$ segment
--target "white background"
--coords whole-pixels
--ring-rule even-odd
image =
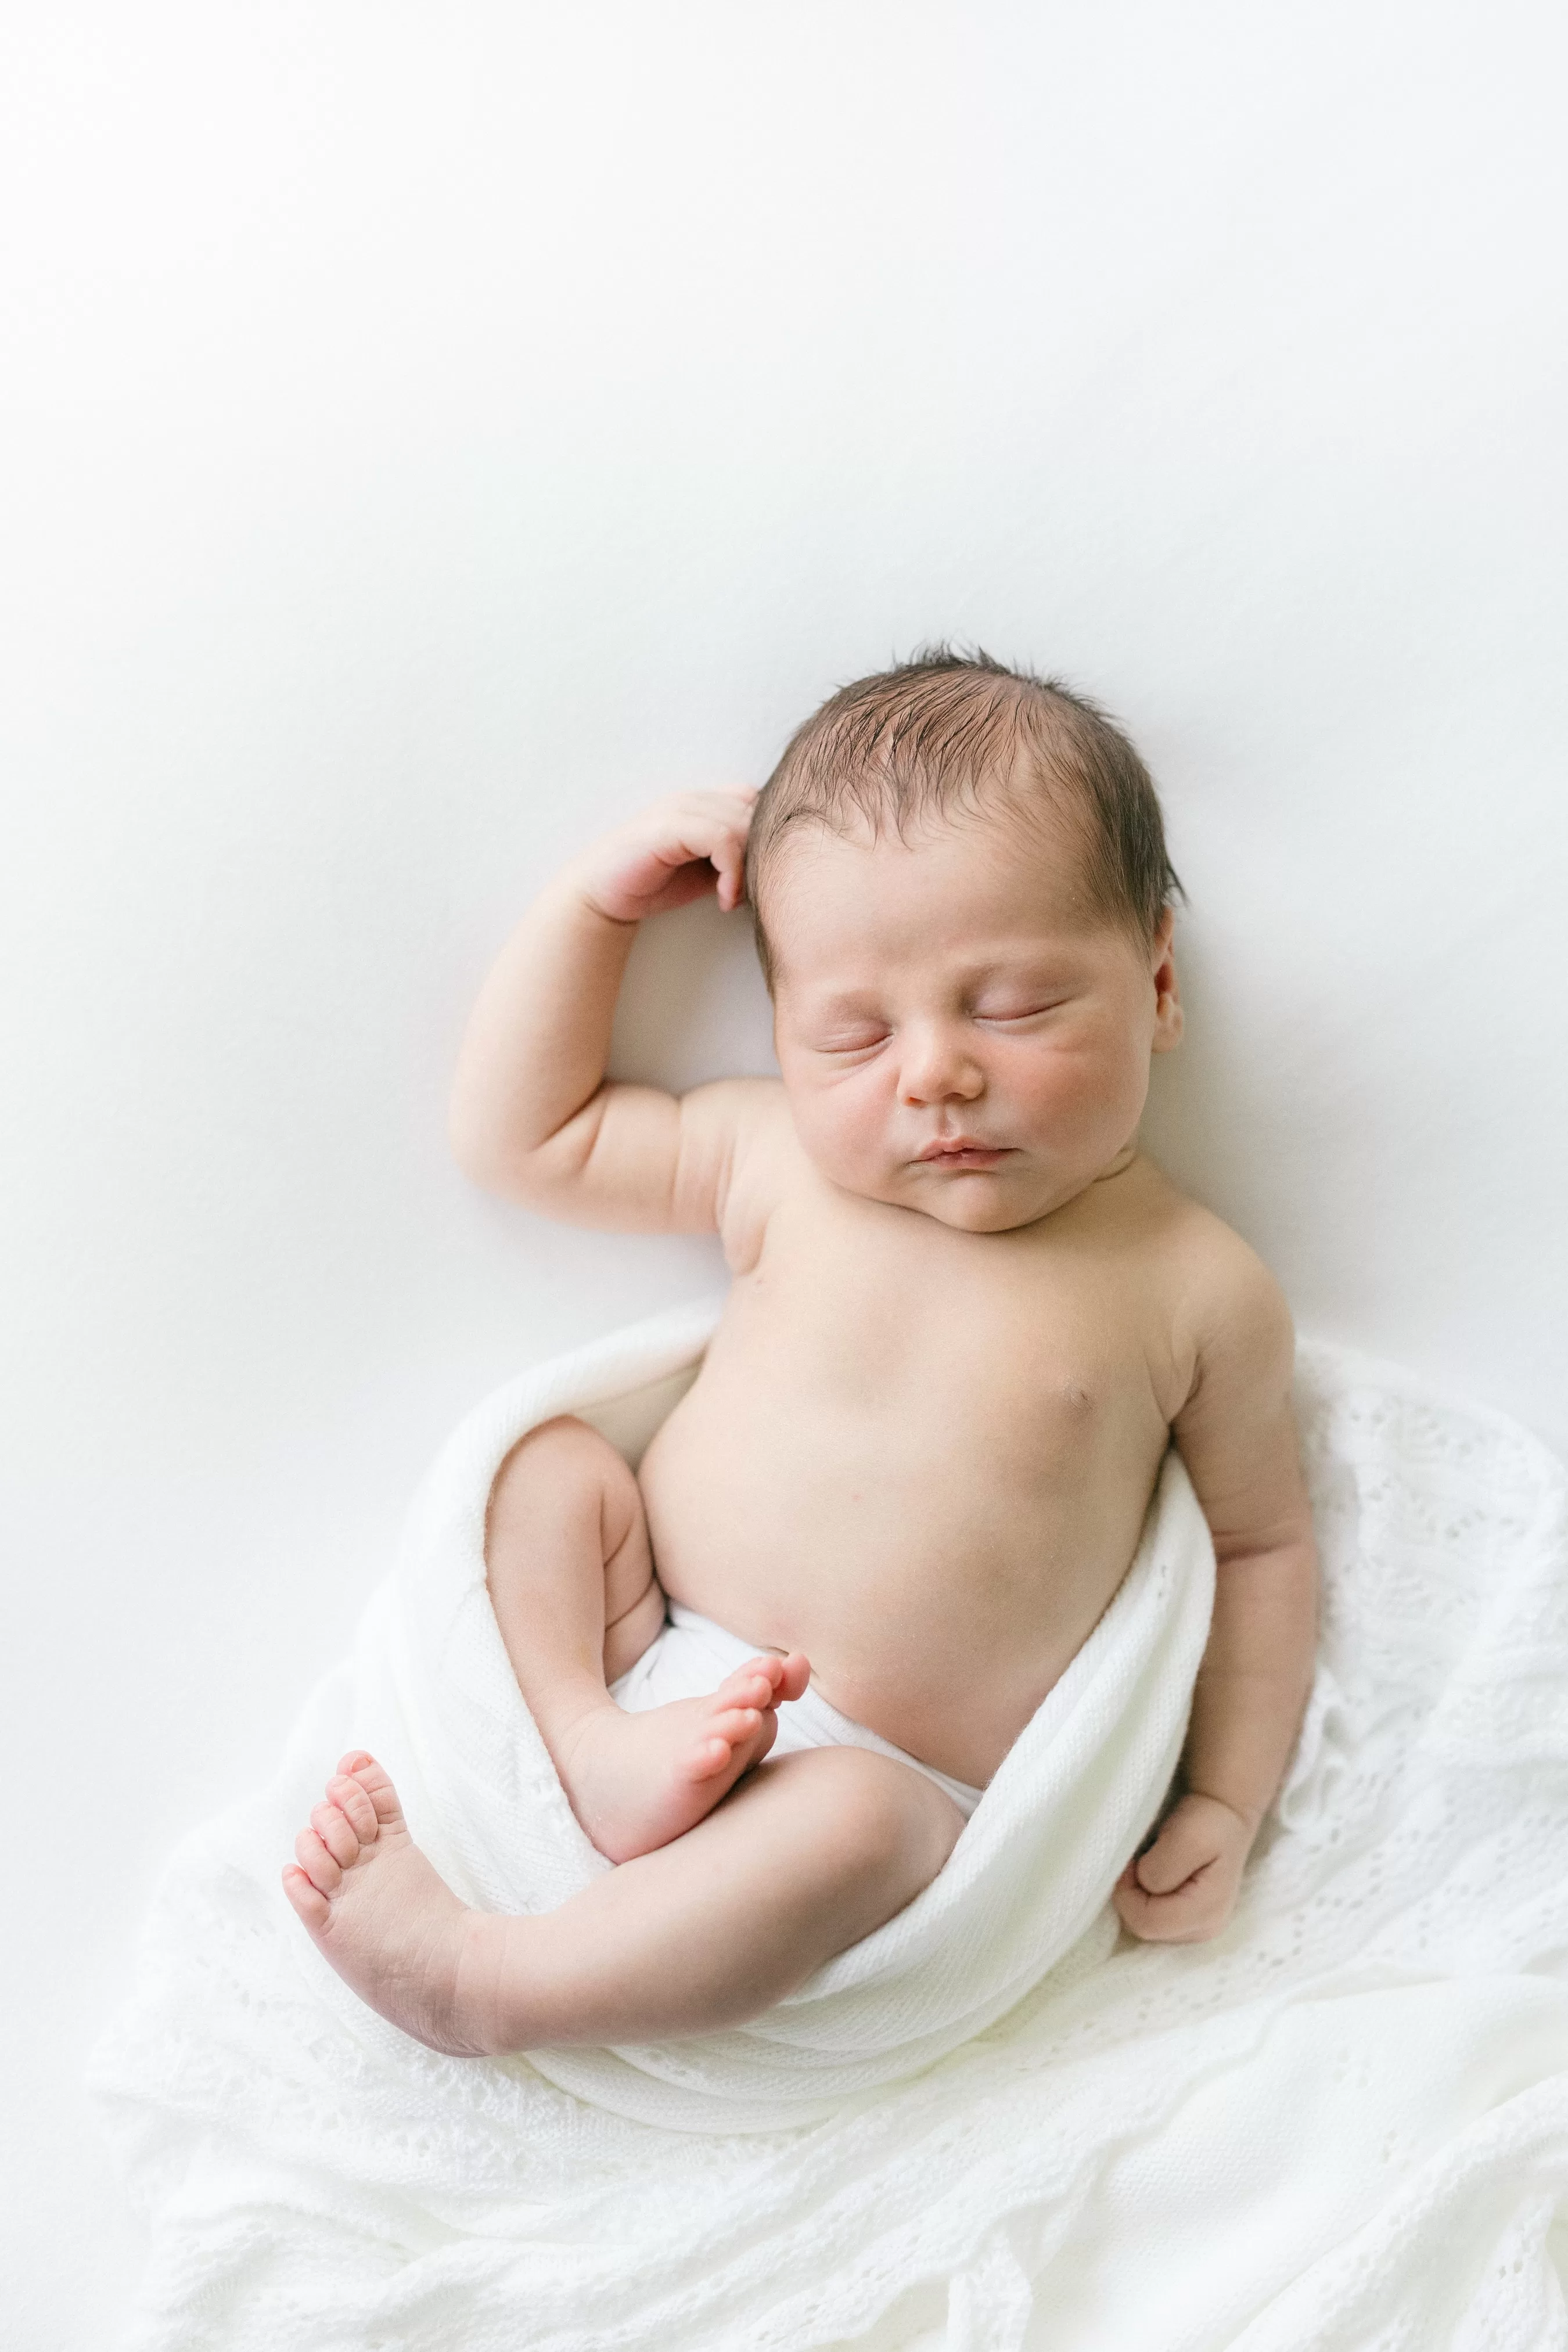
[[[1065,673],[1128,721],[1161,778],[1181,873],[1190,1043],[1159,1075],[1151,1142],[1274,1262],[1308,1330],[1359,1340],[1568,1443],[1562,898],[1566,861],[1563,16],[1544,1],[1131,5],[549,5],[331,0],[11,10],[4,75],[4,987],[5,1885],[6,2340],[45,2352],[103,2341],[136,2255],[76,2078],[119,1984],[158,1860],[183,1827],[264,1777],[305,1688],[343,1649],[421,1465],[463,1408],[520,1365],[716,1282],[708,1245],[555,1231],[469,1191],[446,1159],[443,1099],[466,1005],[518,908],[566,849],[658,791],[763,776],[794,723],[834,685],[942,633]],[[765,1003],[742,924],[697,910],[639,950],[620,1065],[676,1079],[769,1064]]]

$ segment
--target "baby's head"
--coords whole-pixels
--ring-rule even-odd
[[[1166,855],[1159,800],[1133,746],[1092,704],[1058,684],[940,648],[840,690],[796,732],[755,805],[747,854],[747,887],[773,1004],[779,1063],[803,1145],[822,1171],[844,1189],[983,1233],[1034,1223],[1122,1163],[1144,1106],[1151,1055],[1177,1043],[1182,1022],[1171,956],[1172,901],[1180,887]]]

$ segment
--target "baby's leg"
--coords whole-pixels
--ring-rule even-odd
[[[614,1705],[605,1687],[648,1647],[664,1622],[665,1599],[656,1579],[637,1480],[615,1449],[583,1423],[563,1417],[530,1432],[507,1457],[489,1495],[485,1559],[492,1606],[519,1684],[582,1825],[603,1853],[620,1863],[680,1836],[706,1814],[773,1742],[778,1702],[800,1696],[809,1676],[805,1658],[760,1655],[728,1676],[711,1696],[629,1714]]]
[[[495,2054],[574,2042],[618,2043],[671,2038],[739,2024],[784,1997],[818,1967],[901,1909],[942,1868],[963,1824],[951,1799],[910,1767],[860,1749],[820,1748],[770,1761],[685,1836],[604,1875],[556,1911],[532,1918],[488,1914],[462,1906],[411,1841],[390,1780],[368,1755],[349,1755],[296,1845],[299,1865],[284,1870],[285,1891],[324,1956],[371,2007],[433,2048],[458,2054]]]

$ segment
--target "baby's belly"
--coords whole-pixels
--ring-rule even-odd
[[[816,1410],[700,1381],[658,1434],[639,1474],[658,1573],[668,1593],[759,1647],[805,1652],[818,1689],[833,1706],[944,1772],[976,1785],[984,1783],[1097,1622],[1131,1560],[1163,1449],[1163,1432],[1131,1445],[1102,1431],[1050,1433],[1024,1452],[940,1416],[930,1423]]]

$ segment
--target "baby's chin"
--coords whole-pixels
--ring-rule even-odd
[[[949,1179],[903,1203],[954,1229],[980,1234],[1009,1232],[1037,1222],[1052,1205],[1019,1199],[984,1181],[970,1177]]]
[[[912,1178],[901,1171],[876,1194],[892,1204],[909,1208],[956,1230],[983,1234],[1009,1232],[1035,1223],[1062,1203],[1037,1180],[1031,1182],[988,1171],[924,1174]]]

